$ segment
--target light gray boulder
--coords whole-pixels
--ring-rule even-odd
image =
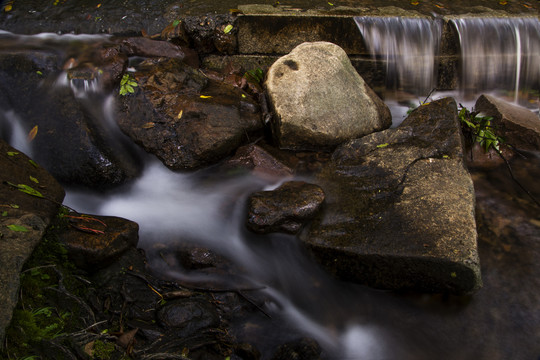
[[[308,150],[334,147],[348,140],[390,127],[391,123],[391,115],[389,109],[357,73],[344,50],[330,42],[314,42],[300,44],[287,55],[280,58],[269,69],[265,83],[275,114],[272,126],[275,138],[281,148],[297,150]]]

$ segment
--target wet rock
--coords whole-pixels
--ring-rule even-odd
[[[95,81],[99,82],[99,86],[105,90],[110,91],[119,83],[123,73],[126,69],[128,62],[127,55],[121,51],[120,45],[107,43],[105,44],[100,44],[91,47],[85,52],[76,58],[70,58],[64,65],[69,80],[73,82],[78,80],[90,82]]]
[[[42,237],[46,228],[53,218],[57,215],[59,207],[64,197],[64,191],[52,176],[43,167],[34,165],[27,156],[0,140],[0,201],[0,258],[0,304],[0,342],[4,344],[5,329],[11,319],[13,310],[17,303],[19,290],[19,274],[24,264]],[[16,186],[21,184],[38,191],[43,197],[33,196],[21,191]],[[33,182],[31,178],[36,179],[39,183]]]
[[[306,338],[302,338],[302,339],[282,345],[278,349],[274,355],[272,356],[271,360],[315,360],[320,359],[321,351],[320,345],[314,339]]]
[[[235,54],[237,47],[236,33],[234,17],[227,14],[216,14],[218,15],[189,16],[184,19],[184,28],[191,41],[191,45],[203,54],[211,53],[217,51],[226,54]],[[229,32],[225,33],[225,29],[228,25],[232,25],[233,29]]]
[[[391,115],[389,109],[356,72],[346,54],[340,47],[331,43],[322,42],[300,44],[290,54],[280,58],[270,67],[265,84],[275,113],[273,124],[274,135],[280,147],[297,150],[306,149],[332,148],[348,140],[387,128],[391,125]]]
[[[496,130],[505,140],[509,144],[519,149],[535,151],[540,151],[540,124],[539,117],[532,112],[524,108],[509,103],[489,95],[480,96],[475,105],[475,110],[493,118],[492,125]]]
[[[198,55],[195,51],[184,46],[177,45],[169,42],[154,40],[142,37],[131,37],[122,40],[120,43],[122,52],[129,56],[154,57],[162,57],[173,58],[181,60],[188,65],[197,68],[199,65]]]
[[[266,179],[275,180],[292,176],[294,171],[288,166],[271,154],[264,148],[255,144],[250,144],[239,148],[233,157],[227,161],[224,165],[225,168],[235,169],[240,168],[249,170],[256,175]]]
[[[251,195],[248,200],[248,212],[247,227],[251,230],[258,233],[283,232],[294,234],[298,232],[304,223],[305,223],[315,215],[323,203],[325,196],[324,192],[319,186],[299,181],[291,181],[285,183],[278,188],[272,191],[267,191],[257,192]]]
[[[174,328],[178,337],[186,337],[206,328],[215,327],[220,323],[219,317],[213,306],[209,302],[199,301],[194,298],[189,299],[180,299],[169,302],[157,312],[157,317],[161,325],[169,329]]]
[[[415,289],[420,291],[465,293],[478,289],[481,285],[474,211],[474,191],[470,175],[464,167],[461,135],[456,104],[453,99],[446,98],[418,108],[398,128],[372,134],[349,142],[336,149],[331,162],[320,174],[318,184],[322,186],[327,196],[325,210],[313,221],[313,225],[301,234],[301,239],[313,252],[315,256],[330,272],[344,279],[365,283],[375,287],[390,289]]]
[[[60,235],[60,240],[67,249],[69,258],[78,267],[93,272],[109,265],[116,260],[126,251],[131,248],[135,248],[138,242],[138,225],[134,222],[121,218],[115,217],[93,216],[82,216],[84,217],[69,218],[71,227]]]
[[[105,188],[121,184],[139,174],[141,165],[131,143],[127,142],[115,125],[108,122],[103,105],[103,99],[77,98],[70,87],[52,87],[50,82],[59,75],[60,70],[49,63],[56,58],[38,58],[38,62],[34,52],[2,56],[0,60],[0,78],[2,94],[0,102],[4,109],[10,109],[20,118],[19,123],[22,132],[27,133],[37,125],[37,133],[31,144],[23,143],[29,154],[34,153],[33,158],[44,167],[61,183],[86,186],[92,188]],[[13,122],[10,126],[12,132],[15,127]],[[9,120],[0,118],[4,123]]]
[[[156,60],[143,62],[135,74],[138,84],[135,94],[121,97],[117,120],[122,130],[147,151],[156,155],[167,166],[172,169],[194,169],[217,162],[232,153],[245,141],[246,137],[262,129],[258,105],[247,97],[242,91],[234,87],[207,79],[203,74],[192,68],[186,66],[177,60]]]

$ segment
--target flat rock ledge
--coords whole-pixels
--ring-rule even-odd
[[[51,219],[57,215],[60,204],[64,197],[64,190],[46,170],[30,160],[26,155],[0,140],[0,207],[0,263],[0,348],[4,342],[5,330],[11,320],[13,310],[17,303],[20,283],[19,274],[24,264],[40,241]],[[34,196],[19,190],[22,185],[39,192],[43,197]]]
[[[431,292],[468,293],[480,288],[482,284],[477,247],[474,190],[471,178],[463,163],[462,140],[455,101],[449,97],[418,108],[398,127],[352,140],[336,149],[328,166],[319,174],[317,183],[323,188],[326,195],[326,207],[300,237],[321,264],[333,274],[343,279],[363,283],[377,288]]]

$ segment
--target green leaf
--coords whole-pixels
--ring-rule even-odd
[[[29,176],[30,180],[35,183],[38,184],[39,184],[39,180],[36,178],[32,176]]]
[[[30,164],[37,168],[40,166],[36,163],[36,162],[31,159],[29,161]]]
[[[19,208],[19,205],[13,204],[8,205],[12,208],[17,209]]]
[[[15,225],[11,224],[13,225],[7,225],[8,228],[13,231],[18,232],[26,232],[30,231],[25,227],[20,225]]]
[[[7,211],[3,211],[2,213],[2,217],[4,217],[8,216],[8,212]]]
[[[380,144],[375,147],[379,148],[384,148],[388,146],[390,144],[388,143],[382,143],[384,144]]]
[[[14,156],[19,154],[19,152],[10,151],[6,153],[8,154],[6,155],[10,156]]]
[[[43,198],[43,195],[38,191],[29,186],[24,184],[20,184],[16,185],[11,183],[7,183],[13,186],[18,188],[18,190],[27,194],[38,197]]]
[[[226,34],[230,33],[232,31],[233,27],[231,24],[229,24],[224,28],[223,32]]]
[[[178,20],[174,20],[172,24],[173,27],[177,27],[180,23],[182,21]]]

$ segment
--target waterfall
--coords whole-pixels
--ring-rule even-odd
[[[538,90],[540,86],[540,21],[536,18],[456,18],[450,20],[457,30],[461,49],[461,90],[466,94],[472,94],[487,90],[500,89],[512,92],[514,101],[517,102],[520,91]]]
[[[425,95],[436,87],[437,77],[436,55],[438,55],[442,29],[442,22],[435,19],[423,18],[381,17],[355,17],[355,21],[362,35],[368,49],[374,59],[379,60],[384,60],[386,64],[386,76],[387,88],[406,91],[418,95]]]

